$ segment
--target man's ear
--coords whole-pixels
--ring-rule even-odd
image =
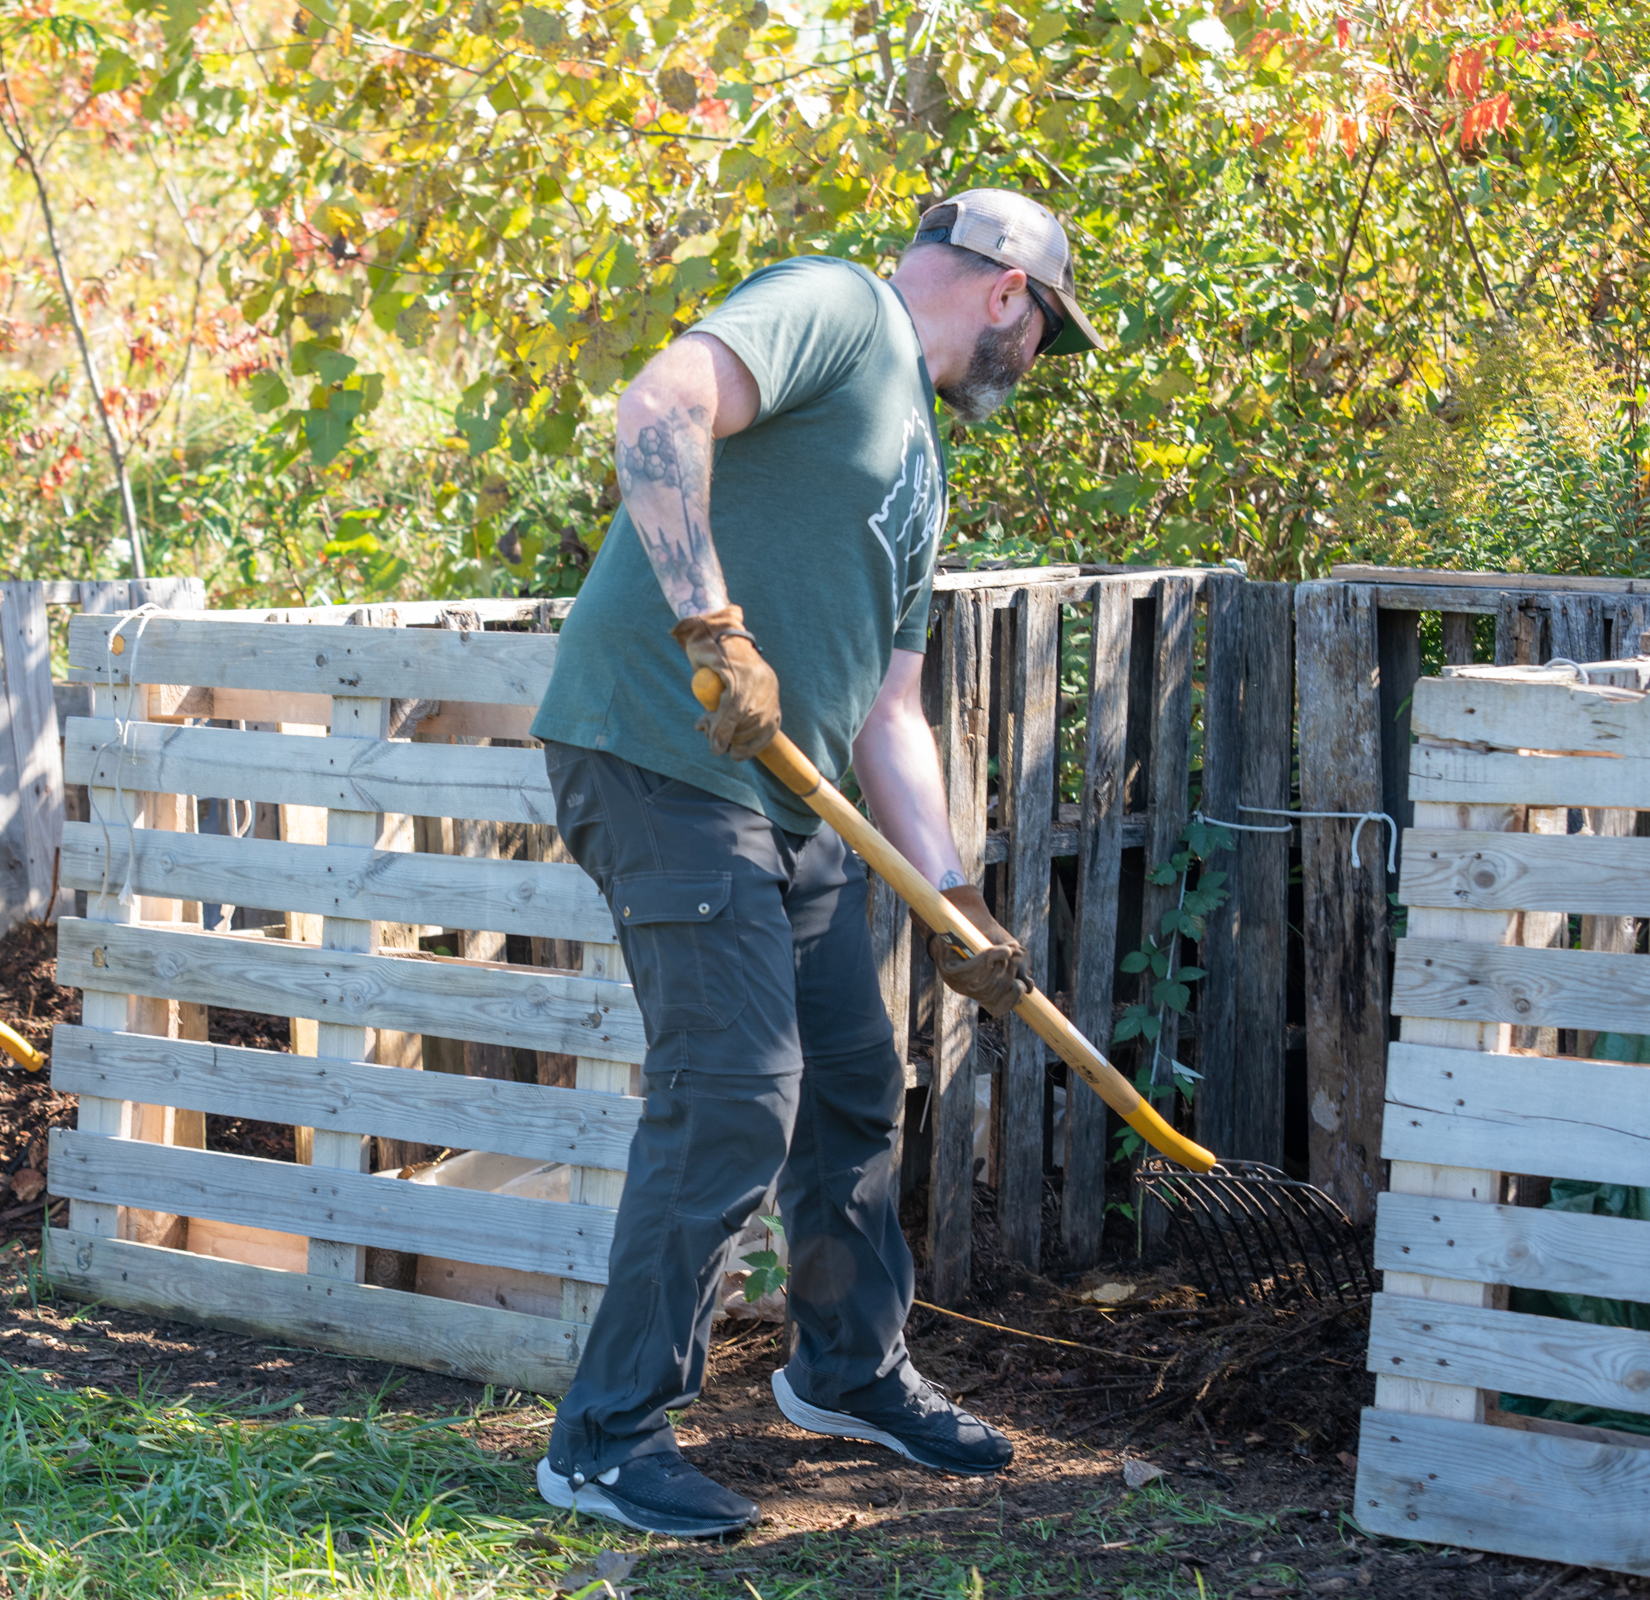
[[[1027,275],[1021,268],[1009,268],[994,280],[988,299],[988,315],[993,326],[1002,326],[1014,320],[1012,305],[1014,298],[1025,291]]]

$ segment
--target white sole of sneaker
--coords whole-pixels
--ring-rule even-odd
[[[800,1428],[821,1435],[864,1441],[884,1446],[925,1468],[961,1476],[991,1476],[1002,1470],[1000,1465],[983,1467],[962,1465],[936,1460],[924,1460],[898,1438],[849,1414],[824,1410],[802,1400],[790,1384],[783,1368],[772,1374],[771,1383],[777,1404],[787,1419]]]
[[[637,1531],[680,1537],[714,1537],[743,1530],[747,1525],[742,1519],[713,1524],[663,1517],[643,1520],[610,1495],[598,1481],[590,1480],[576,1490],[569,1480],[552,1471],[546,1458],[541,1458],[536,1471],[537,1485],[542,1498],[552,1506],[612,1520]]]
[[[787,1419],[800,1428],[821,1435],[858,1440],[884,1446],[924,1466],[905,1444],[896,1437],[845,1413],[828,1411],[801,1400],[790,1384],[783,1368],[772,1373],[771,1384],[777,1404]]]

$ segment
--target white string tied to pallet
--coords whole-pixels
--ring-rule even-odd
[[[117,900],[121,906],[131,906],[134,897],[132,875],[137,849],[135,825],[124,804],[121,778],[130,727],[133,721],[129,706],[126,718],[114,717],[117,733],[94,751],[94,762],[112,747],[118,746],[113,785],[117,810],[128,831],[128,857],[125,878]],[[115,687],[114,641],[133,617],[138,618],[138,627],[131,639],[131,660],[127,663],[126,680],[133,693],[137,692],[136,663],[137,649],[148,620],[164,608],[150,601],[130,613],[105,636],[105,673],[112,701]],[[100,811],[98,819],[103,831],[105,863],[99,895],[100,901],[107,897],[112,856],[109,821]]]
[[[1358,845],[1362,827],[1368,822],[1385,822],[1389,830],[1387,869],[1389,875],[1396,875],[1396,859],[1397,825],[1390,815],[1382,811],[1303,811],[1240,805],[1239,812],[1311,820],[1356,820],[1351,842],[1351,863],[1356,868],[1361,867]],[[1235,823],[1209,817],[1200,809],[1193,814],[1200,823],[1241,832],[1279,833],[1292,831],[1293,821],[1278,825],[1266,825]]]

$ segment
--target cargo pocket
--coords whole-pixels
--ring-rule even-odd
[[[715,1030],[727,1027],[744,1007],[747,991],[732,906],[732,874],[624,874],[613,879],[611,905],[616,925],[622,930],[628,963],[651,1045],[661,1033],[682,1030]]]

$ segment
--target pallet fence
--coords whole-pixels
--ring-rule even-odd
[[[1292,751],[1290,586],[1247,582],[1231,570],[1043,569],[938,576],[924,686],[965,871],[985,885],[1000,918],[1027,946],[1038,985],[1061,997],[1079,1028],[1108,1050],[1115,1011],[1149,993],[1151,982],[1123,974],[1118,963],[1174,904],[1178,888],[1148,883],[1147,870],[1174,855],[1189,815],[1192,782],[1208,815],[1235,820],[1240,805],[1288,806]],[[952,1304],[968,1291],[975,1177],[995,1188],[1000,1248],[1034,1269],[1041,1257],[1045,1173],[1057,1160],[1063,1171],[1059,1243],[1074,1268],[1097,1260],[1107,1204],[1106,1172],[1116,1120],[1017,1018],[982,1032],[975,1009],[940,985],[891,890],[878,884],[872,903],[886,1000],[912,1061],[906,1135],[928,1140],[928,1250],[934,1296]],[[1229,872],[1230,898],[1183,960],[1206,969],[1184,1039],[1169,1012],[1164,1049],[1204,1074],[1195,1109],[1196,1136],[1226,1154],[1280,1162],[1283,1136],[1288,845],[1275,835],[1244,833],[1218,866]],[[992,1112],[989,1171],[974,1171],[975,1075],[990,1076]],[[1054,1089],[1065,1092],[1061,1150],[1051,1150]],[[1118,1059],[1132,1071],[1132,1045]]]
[[[71,581],[9,581],[0,583],[0,663],[5,687],[0,699],[0,844],[0,934],[25,917],[45,918],[71,909],[57,879],[57,855],[65,819],[65,791],[61,755],[60,725],[79,697],[70,691],[67,705],[58,706],[51,670],[51,642],[48,606],[61,606],[96,614],[124,611],[148,604],[171,610],[198,610],[205,607],[204,585],[193,578],[160,578],[148,580]]]
[[[1421,671],[1420,622],[1426,612],[1440,617],[1443,661],[1452,667],[1472,664],[1482,624],[1484,664],[1540,664],[1557,657],[1590,662],[1637,654],[1639,633],[1650,624],[1650,583],[1640,581],[1339,566],[1328,580],[1302,583],[1295,591],[1297,654],[1300,806],[1303,811],[1386,812],[1402,831],[1414,821],[1410,793],[1411,703]],[[1320,820],[1301,824],[1308,1122],[1311,1181],[1328,1191],[1356,1222],[1369,1222],[1386,1181],[1380,1139],[1391,1004],[1393,912],[1385,827],[1365,826],[1360,838],[1360,867],[1351,865],[1352,820]],[[1588,939],[1620,938],[1620,926],[1601,921],[1588,925]],[[1549,813],[1538,825],[1564,832],[1563,813]],[[1629,814],[1600,825],[1633,829]],[[1558,923],[1549,917],[1546,935],[1557,937]]]
[[[604,1240],[625,1165],[613,1132],[573,1157],[567,1126],[632,1126],[639,1025],[605,905],[561,849],[541,760],[527,733],[570,601],[502,600],[151,616],[126,622],[119,656],[98,593],[36,587],[28,604],[70,603],[70,682],[55,689],[65,720],[68,784],[88,797],[62,833],[60,891],[85,900],[85,917],[62,919],[62,980],[87,989],[82,1031],[60,1034],[61,1085],[86,1097],[52,1184],[74,1202],[53,1269],[88,1293],[136,1295],[157,1309],[248,1304],[304,1338],[418,1358],[534,1388],[565,1372],[602,1291]],[[1384,810],[1408,826],[1407,772],[1423,613],[1438,610],[1448,659],[1490,653],[1507,662],[1601,658],[1635,649],[1650,599],[1632,586],[1549,579],[1342,569],[1324,583],[1262,585],[1225,569],[1050,569],[938,575],[923,685],[965,866],[1031,953],[1036,979],[1104,1049],[1119,1011],[1151,990],[1120,964],[1175,900],[1148,872],[1174,854],[1193,804],[1222,821],[1293,805],[1298,719],[1299,801],[1306,810]],[[1306,1104],[1312,1178],[1362,1220],[1387,1182],[1381,1140],[1393,950],[1384,838],[1366,827],[1353,868],[1350,821],[1303,822],[1297,890],[1288,835],[1244,832],[1212,865],[1228,873],[1229,899],[1180,959],[1206,969],[1187,1018],[1169,1017],[1165,1048],[1203,1075],[1195,1105],[1178,1120],[1220,1155],[1284,1163],[1286,1119]],[[878,882],[869,908],[883,991],[908,1068],[903,1171],[927,1184],[929,1293],[949,1305],[968,1294],[980,1180],[991,1186],[998,1248],[1034,1268],[1053,1244],[1073,1270],[1098,1260],[1116,1118],[1015,1019],[992,1024],[939,983],[901,904]],[[400,1225],[381,1185],[441,1147],[563,1163],[566,1202],[425,1187]],[[515,1286],[490,1305],[385,1309],[379,1290],[409,1299],[421,1259]],[[205,1115],[240,1115],[294,1127],[298,1167],[205,1150]],[[291,1016],[292,1053],[233,1051],[205,1042],[210,1006]],[[576,1250],[559,1224],[523,1255],[519,1205],[580,1204]],[[1585,947],[1618,952],[1635,929],[1628,915],[1586,913]],[[458,1112],[454,1074],[486,1080],[477,1106],[508,1113],[509,1136]],[[1519,925],[1526,946],[1561,938],[1561,913],[1529,910]],[[1565,834],[1567,809],[1527,800],[1529,832]],[[559,1347],[508,1319],[553,1302]],[[1591,819],[1600,837],[1635,833],[1630,800]],[[280,1279],[244,1277],[282,1249],[305,1267]],[[1288,1076],[1297,1017],[1305,1015],[1306,1088]],[[1531,1020],[1513,1040],[1522,1048],[1557,1048],[1551,1026]],[[989,1085],[990,1125],[977,1162],[976,1113]],[[466,1242],[464,1218],[510,1214]],[[110,745],[115,715],[133,719],[126,749]],[[135,899],[119,908],[113,889],[131,870]],[[1292,892],[1306,950],[1290,933]]]
[[[1509,1288],[1650,1302],[1650,1223],[1541,1207],[1552,1179],[1641,1186],[1650,1180],[1650,1076],[1642,1065],[1590,1059],[1597,1030],[1650,1034],[1650,960],[1636,950],[1636,918],[1650,914],[1650,839],[1632,836],[1650,764],[1650,662],[1593,668],[1587,685],[1564,668],[1468,667],[1414,684],[1409,792],[1414,826],[1406,833],[1399,896],[1409,906],[1408,934],[1397,943],[1392,1005],[1402,1022],[1390,1055],[1379,1153],[1391,1162],[1390,1190],[1379,1198],[1374,1261],[1386,1277],[1373,1306],[1368,1365],[1378,1376],[1374,1407],[1363,1413],[1354,1516],[1369,1531],[1585,1566],[1650,1574],[1650,1437],[1503,1410],[1506,1395],[1650,1414],[1650,1332],[1509,1310]],[[1562,597],[1495,608],[1544,653],[1578,613],[1597,642],[1599,606]],[[1643,602],[1603,595],[1617,656],[1626,650]]]

